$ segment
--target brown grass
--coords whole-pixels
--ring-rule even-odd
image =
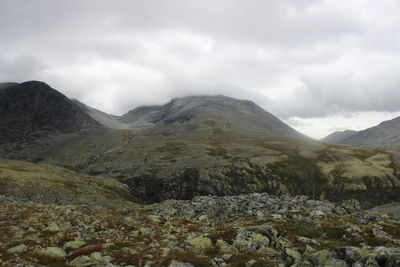
[[[217,241],[219,239],[226,241],[228,244],[232,244],[237,235],[237,230],[230,226],[222,224],[221,224],[217,226],[215,230],[209,233],[208,236],[214,245]]]
[[[178,251],[174,250],[169,253],[170,254],[155,266],[159,267],[163,266],[167,266],[174,260],[181,262],[188,263],[189,263],[195,266],[196,267],[206,267],[210,266],[210,260],[206,257],[201,257],[190,251]]]

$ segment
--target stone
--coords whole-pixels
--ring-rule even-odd
[[[84,256],[80,256],[74,259],[70,262],[69,263],[70,266],[83,267],[88,266],[92,266],[96,264],[89,256],[83,255]]]
[[[257,261],[253,259],[249,261],[246,263],[246,266],[252,266],[256,264],[257,262]]]
[[[132,248],[128,247],[125,247],[121,249],[124,253],[131,254],[131,255],[139,253],[138,252],[138,251]]]
[[[289,240],[285,238],[281,237],[276,241],[276,246],[282,248],[290,247],[293,246],[292,242]]]
[[[186,242],[195,252],[202,253],[206,250],[213,247],[210,239],[206,237],[202,236],[197,236],[199,237],[188,238],[186,241]]]
[[[231,254],[223,254],[222,256],[222,260],[223,259],[226,261],[230,259],[230,257],[231,259],[233,255]]]
[[[350,213],[355,211],[359,211],[361,208],[360,202],[359,201],[354,199],[349,199],[351,200],[346,200],[341,203],[340,206],[347,210]]]
[[[374,257],[370,256],[368,256],[361,259],[355,263],[354,263],[353,267],[378,267],[380,266]]]
[[[95,261],[100,262],[104,261],[103,260],[102,254],[99,252],[94,252],[90,254],[90,258]]]
[[[285,251],[286,254],[292,258],[293,258],[294,263],[297,263],[301,261],[302,257],[302,255],[297,251],[290,248],[286,248]]]
[[[7,249],[7,252],[11,254],[16,253],[16,254],[26,252],[27,250],[27,246],[23,244]]]
[[[320,266],[325,266],[324,264],[331,261],[331,260],[335,259],[336,255],[335,254],[332,250],[326,249],[314,253],[307,256],[310,261],[315,265]],[[347,267],[347,265],[344,261],[346,267]]]
[[[151,229],[146,227],[143,227],[139,229],[139,230],[140,235],[144,235],[148,234],[146,235],[152,234],[152,230]]]
[[[82,247],[86,245],[87,243],[83,241],[68,241],[70,242],[66,242],[63,247],[65,249],[77,249]]]
[[[46,256],[51,257],[58,258],[62,258],[66,257],[66,253],[62,248],[56,247],[45,247],[47,248],[37,249],[35,251],[37,254]]]
[[[268,224],[264,224],[257,227],[255,227],[247,228],[251,231],[253,231],[261,234],[267,237],[272,241],[276,240],[278,236],[278,231],[272,226]]]
[[[188,263],[184,263],[173,260],[169,265],[168,267],[195,267],[192,264]]]
[[[361,258],[367,255],[367,252],[359,248],[355,247],[342,247],[338,248],[335,248],[334,251],[339,259],[343,260],[348,263],[351,264],[355,263],[357,261]]]
[[[309,214],[311,215],[309,216],[316,217],[322,217],[326,215],[323,211],[317,210],[312,210]]]
[[[246,230],[238,233],[235,240],[233,242],[233,246],[239,250],[240,251],[253,251],[253,252],[257,251],[266,247],[270,244],[270,240],[266,236],[250,231]]]
[[[384,266],[387,267],[396,267],[400,266],[400,254],[395,254],[397,255],[390,255],[387,259]]]
[[[219,249],[220,253],[231,254],[238,252],[236,251],[238,250],[234,247],[230,245],[225,241],[220,239],[218,239],[216,243],[216,246],[220,248]]]
[[[203,215],[199,216],[198,220],[200,221],[204,221],[208,219],[208,216],[206,215]]]
[[[60,231],[60,230],[59,226],[55,223],[54,222],[50,224],[50,225],[43,229],[45,231],[56,232]]]
[[[308,238],[300,236],[297,237],[297,241],[298,241],[303,244],[305,245],[309,245],[320,246],[321,244],[317,241],[313,239]]]
[[[225,259],[218,257],[214,257],[216,258],[213,258],[212,262],[212,266],[220,267],[227,266],[227,265],[224,260]]]
[[[378,228],[373,228],[372,231],[374,236],[377,238],[384,240],[392,240],[392,237],[388,234],[382,230]]]

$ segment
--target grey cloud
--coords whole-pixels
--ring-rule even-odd
[[[37,79],[46,68],[45,64],[37,58],[33,56],[23,55],[12,57],[14,56],[0,57],[0,80],[5,82],[12,81],[21,82],[21,81]]]
[[[17,0],[0,2],[0,78],[4,81],[43,80],[70,96],[111,113],[122,113],[140,104],[160,104],[174,97],[195,94],[223,94],[254,101],[282,118],[300,117],[304,118],[323,117],[342,112],[365,111],[399,111],[400,99],[394,97],[400,85],[399,73],[400,39],[395,33],[400,26],[400,3],[394,0],[378,4],[374,1],[295,0],[273,1],[249,0],[193,1],[181,0],[159,1],[119,1],[91,0],[83,1]]]

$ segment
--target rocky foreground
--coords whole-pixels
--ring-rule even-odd
[[[303,196],[290,197],[286,196],[277,197],[266,194],[252,194],[230,197],[197,197],[190,201],[169,201],[152,205],[133,205],[122,208],[80,205],[50,205],[17,201],[4,197],[0,197],[0,266],[7,266],[201,266],[396,266],[400,266],[400,222],[392,219],[388,215],[363,211],[357,201],[351,200],[336,204],[324,201],[310,200]]]

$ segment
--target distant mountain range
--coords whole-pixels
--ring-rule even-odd
[[[86,174],[114,178],[127,185],[131,194],[146,202],[156,202],[168,199],[189,199],[198,195],[233,195],[256,192],[303,194],[315,198],[327,198],[334,201],[352,198],[358,198],[365,207],[400,199],[400,153],[396,152],[323,143],[306,137],[251,101],[239,100],[223,96],[196,96],[174,99],[165,105],[138,107],[121,116],[111,115],[88,106],[76,100],[71,100],[43,82],[32,81],[18,84],[14,83],[0,84],[0,158],[4,158],[56,165]]]
[[[331,143],[352,145],[353,146],[390,149],[400,149],[400,116],[391,120],[385,121],[376,126],[360,131],[352,131],[350,130],[335,132],[322,139],[320,141]]]

